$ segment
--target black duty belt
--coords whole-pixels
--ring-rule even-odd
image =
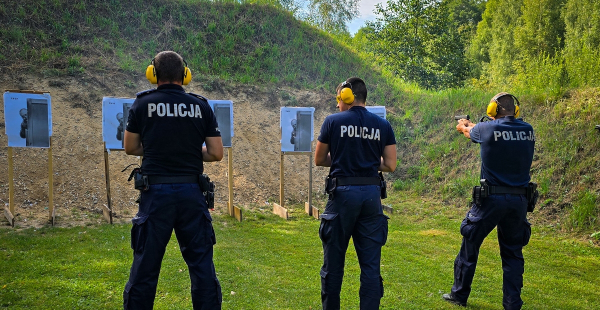
[[[163,176],[149,175],[147,176],[148,180],[148,184],[150,185],[157,184],[163,184],[184,183],[201,183],[200,179],[198,179],[202,176],[197,175],[175,176]]]
[[[489,193],[490,195],[495,194],[506,194],[523,195],[527,194],[527,188],[525,187],[514,187],[494,186],[489,186]]]
[[[381,179],[378,177],[337,177],[339,178],[335,178],[335,183],[337,186],[356,185],[381,185]]]

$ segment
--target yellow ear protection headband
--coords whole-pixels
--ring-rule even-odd
[[[346,81],[341,84],[340,96],[339,94],[336,98],[338,102],[344,102],[344,103],[349,105],[353,103],[355,99],[355,96],[353,92],[351,83],[350,83]]]
[[[154,59],[150,62],[152,63],[147,67],[146,72],[146,77],[151,84],[157,84],[158,82],[158,78],[156,73],[156,69],[154,65],[155,60]],[[187,63],[184,59],[183,61],[184,63],[184,67],[182,81],[182,85],[188,85],[192,78],[191,70],[188,67]]]
[[[515,107],[514,117],[516,118],[519,117],[520,109],[520,104],[518,100],[514,95],[504,92],[498,94],[491,99],[489,104],[487,107],[487,115],[491,117],[495,117],[497,115],[498,109],[498,99],[505,96],[510,96],[513,98]]]

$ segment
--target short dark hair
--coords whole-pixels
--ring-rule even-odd
[[[497,99],[496,100],[498,104],[498,113],[502,115],[514,115],[515,111],[515,102],[513,96],[508,93],[503,92],[496,95]]]
[[[164,51],[157,54],[154,59],[154,64],[156,72],[157,79],[163,82],[183,81],[184,69],[185,67],[183,58],[175,52],[171,51]]]
[[[352,77],[348,79],[345,81],[351,84],[352,93],[353,91],[355,98],[358,102],[365,103],[367,98],[367,90],[365,82],[361,79],[357,77]]]

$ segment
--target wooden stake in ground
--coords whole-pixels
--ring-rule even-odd
[[[289,214],[284,204],[285,197],[284,184],[284,161],[285,155],[308,155],[309,161],[308,173],[309,177],[308,192],[308,200],[305,204],[305,212],[310,215],[318,219],[319,214],[319,210],[312,205],[312,152],[283,152],[282,150],[280,158],[280,204],[273,203],[273,213],[276,214],[285,219],[289,219]]]
[[[110,180],[110,174],[109,163],[108,150],[106,147],[106,142],[104,142],[104,153],[105,173],[106,183],[107,205],[103,205],[103,217],[111,224],[113,224],[112,215],[111,191]]]
[[[5,216],[8,220],[11,226],[14,227],[14,219],[15,215],[14,198],[13,164],[13,151],[12,147],[8,147],[8,175],[9,181],[8,179],[9,185],[9,204],[8,208],[4,207],[4,212]]]
[[[228,165],[228,201],[227,206],[229,215],[236,218],[240,223],[242,220],[242,211],[240,208],[233,205],[233,153],[231,147],[227,147]]]
[[[54,226],[55,212],[53,201],[53,169],[52,152],[51,127],[51,108],[49,92],[45,91],[19,90],[6,90],[4,96],[5,106],[5,121],[10,119],[6,114],[10,109],[22,107],[18,114],[25,110],[27,114],[21,125],[26,124],[25,138],[21,132],[21,138],[27,139],[24,145],[18,142],[12,142],[13,146],[24,147],[46,147],[47,141],[48,153],[48,184],[49,188],[48,197],[49,220]],[[14,168],[13,149],[11,146],[11,139],[9,134],[8,158],[9,196],[9,203],[8,208],[4,207],[4,214],[12,227],[14,227],[16,214],[15,209],[14,184]],[[27,101],[26,109],[24,109],[21,100]],[[31,97],[22,94],[35,94]],[[35,123],[35,130],[30,128]],[[34,96],[37,95],[48,95],[48,97],[44,96]],[[47,136],[48,140],[44,140]]]
[[[50,145],[48,149],[48,163],[49,195],[49,221],[51,221],[53,227],[54,224],[55,218],[55,211],[53,203],[53,170],[52,149],[52,140],[50,136]]]

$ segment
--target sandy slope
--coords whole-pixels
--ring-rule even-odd
[[[55,225],[62,226],[78,225],[103,221],[98,215],[103,204],[107,204],[104,170],[101,105],[103,96],[133,97],[136,92],[152,87],[145,79],[136,78],[134,87],[126,87],[122,76],[94,76],[86,74],[82,77],[52,77],[46,78],[35,75],[7,76],[0,77],[0,89],[28,89],[49,91],[52,97],[53,129],[54,202],[57,216]],[[325,115],[335,112],[333,95],[323,91],[301,91],[290,89],[270,89],[252,86],[234,86],[215,83],[203,84],[193,81],[185,90],[204,95],[210,99],[228,99],[234,102],[233,172],[234,180],[234,204],[243,208],[253,208],[264,205],[269,201],[279,201],[280,141],[279,106],[298,106],[315,107],[315,140]],[[14,176],[17,225],[22,227],[46,225],[48,216],[48,153],[47,149],[14,148]],[[137,157],[128,156],[121,152],[110,152],[110,177],[113,207],[116,222],[128,221],[135,214],[137,206],[134,202],[137,194],[132,185],[126,182],[128,174],[119,172],[128,164],[138,162]],[[286,200],[292,202],[306,201],[308,186],[308,156],[285,156],[285,174]],[[222,162],[206,164],[206,171],[217,184],[216,212],[225,212],[227,197],[227,155]],[[4,104],[0,108],[0,204],[8,205],[8,185],[7,142],[4,126]],[[327,170],[320,167],[313,170],[313,194],[318,197],[315,204],[322,203],[322,184]],[[6,227],[9,223],[2,217],[2,226]]]

